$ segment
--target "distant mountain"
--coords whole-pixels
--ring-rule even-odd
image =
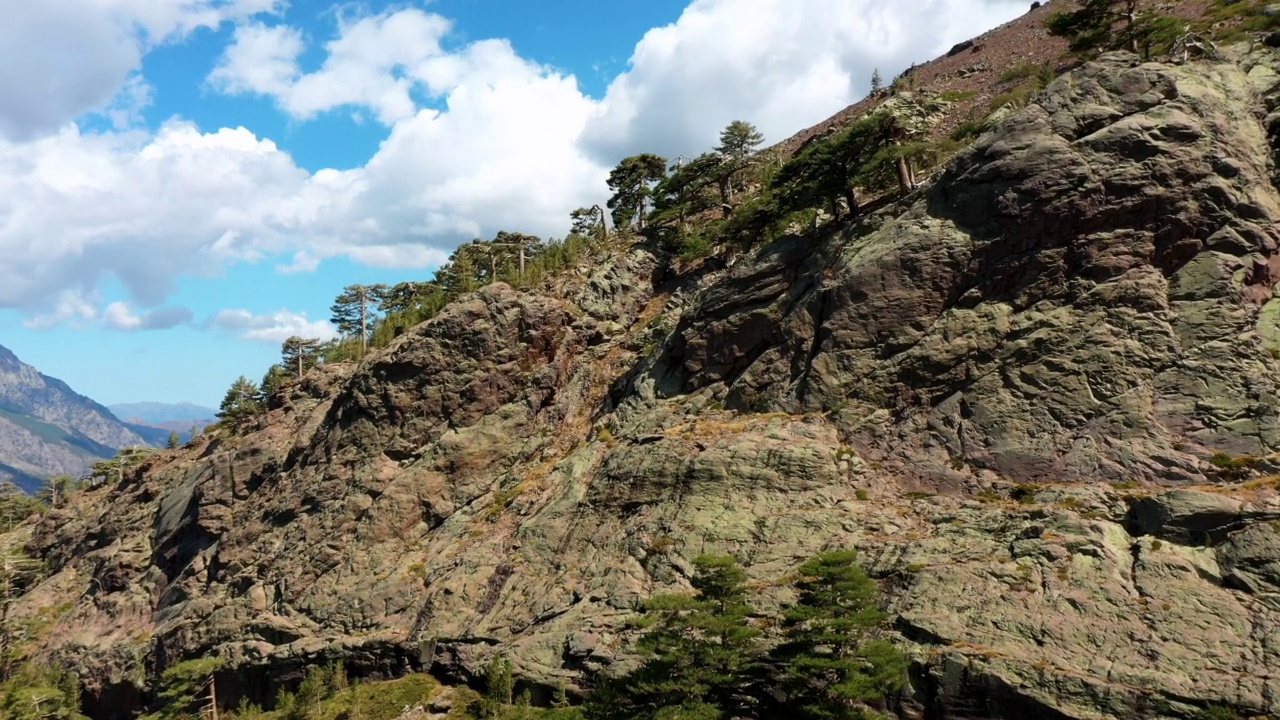
[[[171,432],[178,432],[180,441],[184,443],[190,439],[193,426],[201,429],[216,421],[217,410],[187,402],[177,403],[142,402],[109,405],[109,409],[127,425],[154,444],[162,445],[166,443]]]
[[[22,362],[7,348],[0,346],[0,481],[9,480],[28,491],[35,489],[45,477],[56,474],[80,475],[94,460],[113,456],[118,448],[156,443],[121,421],[105,407],[74,391],[63,381],[44,375],[33,367]]]
[[[202,420],[209,421],[216,416],[217,410],[187,402],[175,403],[145,402],[114,404],[107,407],[118,417],[131,422],[149,425],[155,427],[167,427],[166,423],[187,423],[182,428],[174,427],[169,429],[189,429],[192,421]]]

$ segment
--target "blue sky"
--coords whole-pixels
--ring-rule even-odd
[[[582,0],[458,0],[334,3],[309,0],[47,0],[10,9],[0,35],[0,342],[31,364],[101,402],[190,401],[215,406],[236,375],[261,376],[289,334],[326,335],[330,301],[345,284],[426,278],[457,243],[505,229],[560,237],[567,229],[570,209],[604,200],[607,169],[632,152],[695,153],[710,148],[727,121],[746,118],[776,142],[861,98],[876,67],[887,77],[1025,11],[1024,0],[658,0],[604,4]]]

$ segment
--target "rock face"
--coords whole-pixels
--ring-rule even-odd
[[[1280,580],[1277,551],[1280,496],[1273,481],[1217,486],[1210,451],[1264,456],[1277,448],[1276,284],[1279,200],[1275,186],[1279,57],[1260,53],[1225,61],[1164,67],[1113,55],[1065,77],[962,154],[936,182],[873,217],[782,240],[703,277],[677,274],[660,255],[639,246],[601,258],[545,293],[521,293],[498,283],[460,301],[355,367],[323,367],[290,387],[256,429],[152,457],[138,472],[45,515],[27,545],[51,570],[11,611],[19,618],[66,607],[40,645],[80,667],[95,718],[123,718],[145,700],[149,677],[180,658],[215,653],[229,662],[217,685],[224,702],[262,701],[309,663],[341,657],[356,676],[428,667],[450,678],[468,680],[497,649],[512,654],[518,675],[549,685],[628,663],[627,617],[648,593],[685,587],[692,556],[729,551],[746,563],[766,609],[786,598],[777,580],[819,549],[854,545],[890,594],[894,630],[916,660],[898,712],[916,718],[1194,718],[1212,704],[1250,713],[1280,713]]]
[[[81,475],[95,459],[109,457],[122,447],[148,444],[137,432],[123,424],[104,407],[76,393],[62,381],[44,375],[22,362],[9,350],[0,345],[0,479],[13,482],[29,491],[34,490],[45,477],[58,474]]]
[[[741,264],[686,316],[656,376],[668,397],[724,383],[735,408],[775,407],[793,412],[841,409],[858,448],[910,458],[910,466],[940,480],[959,462],[1018,478],[1054,480],[1152,478],[1189,481],[1202,473],[1197,458],[1214,449],[1236,454],[1265,452],[1280,443],[1277,424],[1276,314],[1271,290],[1280,277],[1280,198],[1273,183],[1275,137],[1259,119],[1279,100],[1270,69],[1246,64],[1158,66],[1115,55],[1055,82],[1046,95],[981,139],[897,216],[768,248],[757,263]]]

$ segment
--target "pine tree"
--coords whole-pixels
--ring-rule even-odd
[[[1090,56],[1104,50],[1125,49],[1135,53],[1139,52],[1138,0],[1083,0],[1078,10],[1058,12],[1047,18],[1045,24],[1051,35],[1067,38],[1071,52],[1086,56]]]
[[[256,414],[261,408],[259,388],[255,383],[244,376],[240,376],[231,386],[226,393],[220,407],[218,415],[219,419],[235,424],[239,423]]]
[[[857,564],[855,551],[831,551],[819,555],[801,566],[797,603],[787,610],[785,617],[786,641],[773,653],[778,665],[784,669],[787,691],[786,705],[801,717],[816,720],[838,720],[855,716],[868,704],[880,701],[903,686],[907,667],[905,656],[891,644],[872,635],[886,616],[875,605],[878,588]]]
[[[64,474],[47,477],[35,494],[36,499],[52,508],[60,507],[65,501],[67,495],[75,489],[76,479],[69,475]]]
[[[486,669],[486,714],[491,717],[498,717],[503,707],[512,704],[514,691],[514,682],[511,661],[501,653],[497,653],[491,659]]]
[[[639,642],[639,648],[651,657],[639,669],[608,684],[588,700],[587,717],[593,720],[669,717],[711,718],[750,714],[753,703],[751,686],[756,677],[761,650],[760,631],[748,622],[754,611],[746,597],[746,574],[732,557],[707,555],[694,559],[695,574],[691,582],[698,595],[665,595],[652,597],[645,605],[646,612],[642,622],[652,628]]]
[[[168,437],[166,445],[166,449],[172,450],[178,448],[181,442],[180,435],[177,431],[172,431]]]
[[[344,336],[360,338],[361,356],[366,351],[369,333],[376,316],[372,307],[379,295],[385,292],[385,286],[353,284],[345,287],[335,300],[331,308],[332,315],[331,321]]]
[[[715,150],[731,160],[740,162],[749,157],[764,140],[764,136],[751,123],[741,120],[734,120],[720,133],[720,144]]]
[[[610,173],[607,184],[614,193],[606,204],[612,212],[612,219],[616,228],[625,228],[633,225],[642,230],[644,226],[648,199],[651,194],[653,184],[663,179],[666,174],[666,159],[652,154],[641,154],[625,158]]]
[[[764,136],[751,123],[740,120],[734,120],[720,133],[720,145],[716,147],[717,152],[727,159],[725,203],[732,202],[735,189],[734,181],[747,166],[750,156],[764,140]]]
[[[259,387],[259,399],[265,404],[282,389],[284,385],[291,377],[290,372],[283,366],[277,363],[270,366],[264,375]]]
[[[883,85],[883,80],[880,72],[877,67],[873,72],[871,79],[871,89],[873,93],[882,89]]]
[[[291,336],[282,343],[281,354],[282,352],[281,366],[296,377],[300,377],[309,369],[315,365],[316,357],[320,343],[319,339],[309,339],[296,336]]]

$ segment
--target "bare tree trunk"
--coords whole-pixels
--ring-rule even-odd
[[[606,215],[603,208],[597,204],[591,208],[598,213],[600,225],[600,239],[602,242],[607,239],[607,234],[608,230],[606,220]]]
[[[362,287],[360,291],[361,327],[361,358],[367,350],[367,290]]]
[[[1126,7],[1126,17],[1127,27],[1130,49],[1133,53],[1137,54],[1139,50],[1138,40],[1136,32],[1136,22],[1137,0],[1128,0]]]
[[[216,691],[216,677],[211,673],[209,681],[210,699],[210,707],[212,720],[218,720],[218,711]]]
[[[895,162],[897,171],[898,179],[902,192],[906,193],[915,189],[914,178],[910,167],[905,157],[898,157]]]

